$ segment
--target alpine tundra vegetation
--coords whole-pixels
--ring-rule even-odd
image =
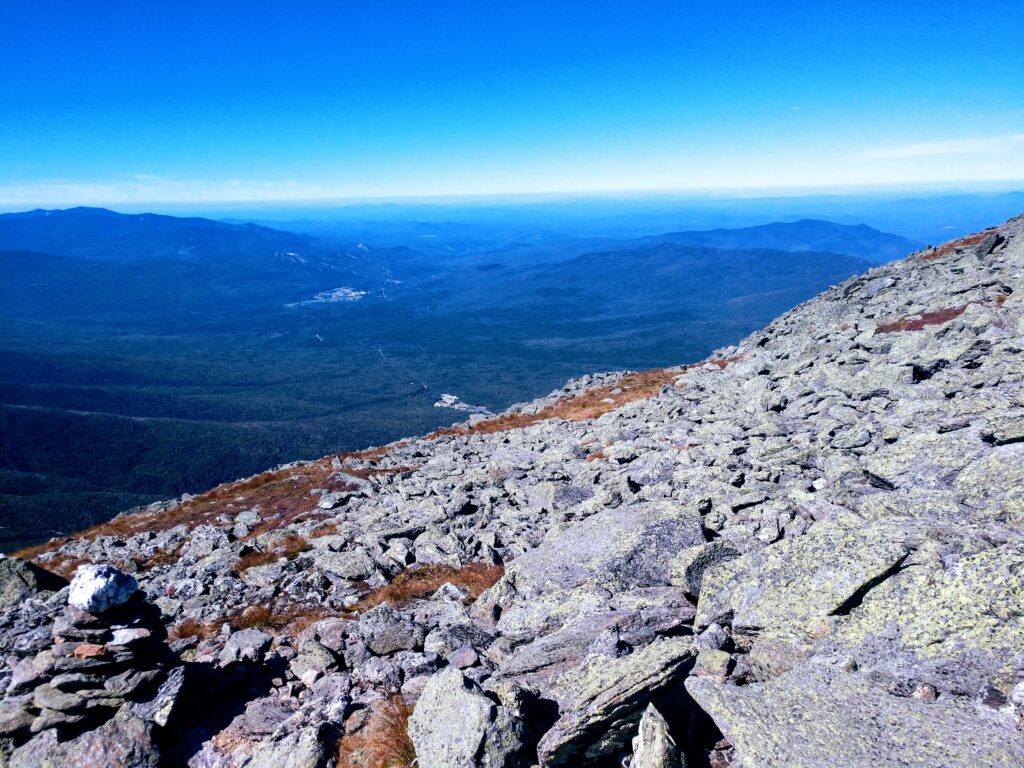
[[[511,768],[627,765],[631,768],[1020,767],[1024,754],[1024,215],[998,227],[880,266],[835,286],[698,365],[586,376],[535,402],[382,447],[284,466],[198,495],[153,504],[0,561],[0,649],[6,662],[0,677],[0,763],[15,768],[54,766],[191,766],[195,768]]]

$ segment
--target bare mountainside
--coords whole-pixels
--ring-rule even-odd
[[[786,768],[1023,765],[1024,695],[1024,215],[994,229],[870,270],[800,305],[761,331],[693,366],[585,377],[539,401],[389,446],[285,466],[193,497],[155,504],[0,562],[5,694],[0,707],[3,753],[9,766],[76,765],[329,768],[333,766],[448,768],[597,766]]]

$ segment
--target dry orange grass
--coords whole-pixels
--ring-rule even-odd
[[[523,428],[551,419],[578,421],[593,419],[631,403],[650,398],[657,394],[663,386],[672,384],[674,379],[690,368],[711,364],[723,369],[740,358],[733,357],[724,359],[714,359],[683,368],[659,369],[624,374],[615,384],[589,389],[579,394],[563,398],[536,413],[510,413],[469,426],[456,426],[440,429],[427,435],[427,439],[448,435],[489,434]]]
[[[214,524],[222,514],[235,514],[242,509],[260,506],[261,519],[246,538],[253,538],[267,532],[284,528],[290,523],[329,517],[329,513],[318,509],[310,491],[318,488],[334,491],[353,490],[353,485],[345,482],[344,476],[367,478],[375,476],[415,471],[416,467],[368,468],[336,470],[331,463],[331,456],[287,469],[269,471],[248,479],[224,484],[168,510],[125,515],[86,529],[75,535],[75,539],[91,539],[101,536],[129,536],[143,532],[160,532],[183,524],[190,530],[205,524]],[[38,561],[39,557],[58,548],[70,539],[66,537],[18,551],[14,554],[53,570],[48,561]],[[361,454],[345,454],[346,457],[363,458],[370,461],[386,453],[387,448],[380,448]]]
[[[921,259],[927,261],[936,260],[946,255],[953,253],[959,248],[966,248],[981,243],[992,231],[991,229],[942,244],[932,251],[922,256]]]
[[[504,566],[485,563],[470,563],[460,568],[444,565],[427,565],[409,569],[398,574],[391,583],[367,593],[350,609],[354,612],[364,611],[386,602],[397,607],[413,600],[427,598],[447,582],[467,591],[470,601],[476,600],[482,592],[494,585],[504,573]]]
[[[310,538],[318,538],[336,535],[342,530],[342,526],[337,523],[328,522],[321,524],[311,531],[309,535]]]
[[[291,560],[300,554],[311,549],[309,542],[303,537],[297,534],[291,533],[284,537],[271,550],[253,552],[239,558],[234,567],[236,574],[241,575],[253,567],[271,564],[282,558]]]
[[[64,578],[70,580],[79,566],[92,563],[88,559],[75,556],[58,554],[56,557],[51,558],[40,564],[43,568]],[[28,560],[32,560],[33,556],[27,556],[18,552],[13,555]]]
[[[968,305],[965,304],[957,307],[947,308],[931,312],[922,313],[920,316],[912,318],[902,318],[878,325],[875,333],[882,334],[909,331],[920,331],[927,326],[945,323],[962,315]]]
[[[248,629],[263,629],[275,635],[292,636],[298,634],[316,622],[326,618],[344,616],[339,612],[333,612],[319,605],[295,604],[259,605],[251,606],[220,619],[206,623],[199,622],[192,619],[186,619],[171,628],[168,635],[173,639],[184,637],[195,637],[199,639],[205,639],[216,635],[224,623],[230,624],[235,630]]]
[[[171,642],[187,638],[193,638],[200,640],[206,639],[213,636],[217,632],[209,625],[201,622],[193,618],[186,618],[169,628],[167,638]]]
[[[416,758],[415,748],[408,733],[408,722],[413,710],[400,694],[374,705],[366,723],[359,731],[345,736],[338,741],[337,768],[409,768],[414,765]]]

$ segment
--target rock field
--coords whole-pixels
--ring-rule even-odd
[[[1024,215],[991,230],[873,269],[791,310],[762,331],[698,364],[640,374],[599,374],[571,382],[542,400],[389,446],[282,467],[205,493],[130,511],[108,523],[0,561],[0,766],[191,766],[195,768],[398,768],[501,768],[596,766],[784,768],[1024,767],[1024,222]]]

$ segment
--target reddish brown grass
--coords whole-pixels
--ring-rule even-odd
[[[270,550],[253,552],[243,556],[236,562],[234,569],[237,575],[241,575],[250,568],[274,563],[283,558],[290,560],[302,553],[311,549],[309,542],[303,537],[297,534],[290,533],[277,542]]]
[[[956,307],[946,308],[924,313],[916,317],[899,319],[878,325],[876,329],[876,334],[910,331],[921,331],[925,326],[942,324],[962,315],[968,305],[967,304]]]
[[[631,403],[650,398],[657,394],[662,387],[673,383],[674,379],[689,369],[709,364],[717,366],[721,370],[740,358],[732,357],[725,359],[712,359],[685,368],[659,369],[625,374],[615,384],[589,389],[577,395],[566,397],[535,413],[510,413],[469,426],[460,425],[441,429],[427,435],[427,439],[448,435],[489,434],[523,428],[551,419],[578,421],[593,419]]]
[[[160,532],[183,524],[189,530],[204,524],[214,524],[222,514],[236,514],[242,509],[259,506],[261,510],[261,521],[250,533],[248,539],[303,519],[318,519],[328,516],[325,512],[316,508],[315,500],[310,493],[313,489],[322,488],[331,491],[352,490],[352,485],[344,481],[344,474],[366,476],[374,474],[374,470],[337,471],[331,466],[330,456],[320,460],[286,469],[269,471],[245,480],[224,484],[168,510],[125,515],[76,533],[76,539],[93,539],[100,536],[128,536],[142,532]],[[69,539],[65,538],[18,551],[17,556],[36,561],[40,556],[56,549]],[[380,469],[377,474],[400,470]],[[39,561],[44,567],[48,567],[46,561]],[[410,468],[398,468],[405,472]]]
[[[262,605],[250,606],[242,611],[230,615],[220,622],[213,622],[218,627],[225,622],[237,629],[247,629],[254,628],[267,630],[274,634],[297,634],[312,624],[322,619],[342,615],[330,611],[319,605],[293,604],[283,605]]]
[[[965,248],[979,244],[993,231],[990,229],[955,240],[950,241],[941,245],[932,251],[921,256],[922,260],[929,261],[936,260],[944,256],[952,253],[959,249]]]
[[[604,451],[597,451],[587,455],[584,459],[587,462],[591,462],[597,460],[604,459],[608,457]]]
[[[408,722],[413,710],[400,694],[373,706],[365,725],[358,731],[347,735],[338,741],[337,768],[409,768],[414,765],[416,757],[415,749],[408,732]]]
[[[470,601],[476,600],[482,592],[494,585],[504,573],[504,566],[485,563],[470,563],[460,568],[444,565],[428,565],[408,569],[398,574],[391,583],[371,591],[362,597],[351,610],[355,612],[364,611],[386,602],[396,606],[402,605],[417,599],[427,598],[447,582],[467,591]]]
[[[312,538],[319,538],[336,535],[342,530],[342,526],[338,523],[327,522],[318,526],[310,532],[309,537]]]
[[[178,640],[189,638],[194,638],[198,640],[206,639],[216,634],[216,630],[209,625],[201,622],[193,618],[186,618],[171,627],[168,631],[168,641],[172,642]]]
[[[58,553],[57,555],[42,562],[38,563],[41,567],[66,579],[70,580],[79,566],[92,563],[88,559],[75,556],[68,554]],[[19,552],[14,555],[27,560],[35,559],[32,557],[27,557]]]
[[[216,636],[224,623],[230,624],[235,630],[248,629],[262,629],[276,635],[297,635],[316,622],[326,618],[347,616],[347,614],[331,611],[319,605],[293,604],[283,604],[269,605],[264,604],[251,606],[218,619],[205,623],[189,618],[174,625],[168,631],[169,641],[190,637],[202,640]]]

